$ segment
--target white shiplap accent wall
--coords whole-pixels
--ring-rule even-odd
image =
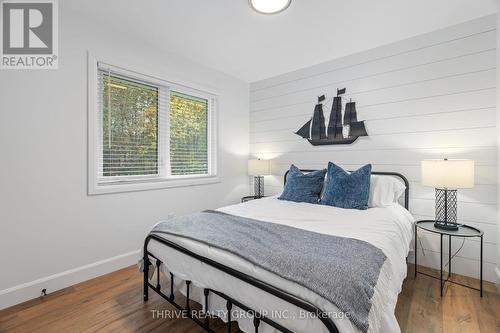
[[[496,16],[488,16],[483,18],[357,54],[296,71],[251,84],[250,145],[252,155],[260,158],[273,159],[272,168],[273,176],[266,177],[266,193],[271,194],[282,191],[282,176],[292,162],[302,168],[315,169],[325,167],[328,161],[333,161],[346,168],[353,169],[372,162],[375,171],[397,171],[407,176],[411,183],[410,208],[416,219],[432,218],[434,213],[434,190],[420,185],[420,160],[427,158],[470,158],[476,160],[476,187],[459,191],[459,221],[484,230],[484,275],[486,280],[495,281],[496,249],[497,180],[496,103]],[[332,97],[337,88],[347,87],[347,96],[357,102],[358,119],[365,120],[369,137],[360,139],[352,145],[314,147],[293,133],[311,117],[317,96],[323,94]],[[454,260],[453,268],[457,273],[479,277],[479,240],[466,240],[464,247]],[[419,263],[439,268],[439,236],[421,233],[425,256],[419,253]],[[462,242],[457,239],[454,243],[456,249]]]

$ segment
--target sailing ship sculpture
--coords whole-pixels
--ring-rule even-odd
[[[313,145],[325,145],[350,144],[354,142],[361,136],[368,136],[365,128],[364,121],[358,121],[355,102],[351,101],[345,104],[344,116],[342,120],[342,106],[341,95],[345,94],[346,89],[337,89],[337,96],[333,98],[333,101],[328,124],[326,128],[322,102],[326,99],[324,95],[318,97],[318,102],[314,108],[313,117],[306,123],[295,133],[303,138],[307,139]]]

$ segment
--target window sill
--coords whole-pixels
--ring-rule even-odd
[[[185,187],[219,183],[220,181],[219,176],[202,176],[204,177],[171,179],[161,179],[142,181],[115,182],[105,183],[99,183],[94,185],[90,185],[88,191],[88,195],[94,195],[129,192],[140,191],[154,190],[179,187]]]

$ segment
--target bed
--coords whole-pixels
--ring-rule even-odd
[[[197,240],[170,234],[151,233],[146,237],[143,256],[144,272],[144,300],[148,301],[149,289],[153,290],[175,306],[207,331],[211,332],[209,316],[201,317],[189,307],[189,300],[202,304],[202,309],[226,322],[237,321],[240,329],[245,332],[400,332],[394,313],[397,298],[407,271],[406,260],[412,238],[413,217],[408,211],[408,182],[404,176],[396,173],[382,173],[372,172],[372,174],[400,178],[406,186],[402,202],[390,206],[360,211],[306,203],[301,203],[279,200],[275,196],[220,208],[215,213],[255,220],[269,224],[303,230],[311,233],[357,240],[368,243],[381,250],[386,256],[375,284],[368,316],[369,326],[361,328],[332,302],[304,285],[268,270],[236,254]],[[179,291],[187,298],[187,302],[181,305],[174,296]],[[167,277],[168,283],[167,287],[160,285],[160,271]],[[156,277],[150,280],[152,270]]]

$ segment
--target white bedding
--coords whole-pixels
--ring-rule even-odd
[[[406,259],[412,237],[412,229],[413,218],[409,212],[398,204],[382,208],[372,208],[363,211],[343,209],[327,206],[278,200],[275,196],[221,208],[218,210],[231,214],[269,222],[282,224],[315,232],[358,239],[368,242],[382,250],[388,258],[382,267],[372,302],[369,332],[400,332],[394,311],[403,280],[406,276]],[[298,308],[174,250],[153,240],[148,247],[149,251],[164,262],[163,269],[165,273],[172,272],[176,277],[175,286],[185,294],[184,280],[191,280],[193,285],[191,293],[193,299],[203,304],[203,288],[208,287],[219,291],[240,301],[251,308],[270,314],[276,309],[287,310],[271,318],[294,332],[328,332],[319,319],[305,318]],[[330,313],[338,313],[337,307],[308,289],[273,274],[227,252],[191,240],[165,235],[161,235],[195,252],[269,283],[312,303],[321,309]],[[341,333],[360,332],[347,318],[338,318],[333,320]],[[209,301],[209,311],[217,310],[219,315],[224,319],[225,302],[212,294]],[[251,318],[244,317],[237,319],[241,330],[252,333],[254,329]],[[275,332],[272,327],[262,324],[258,332]]]

